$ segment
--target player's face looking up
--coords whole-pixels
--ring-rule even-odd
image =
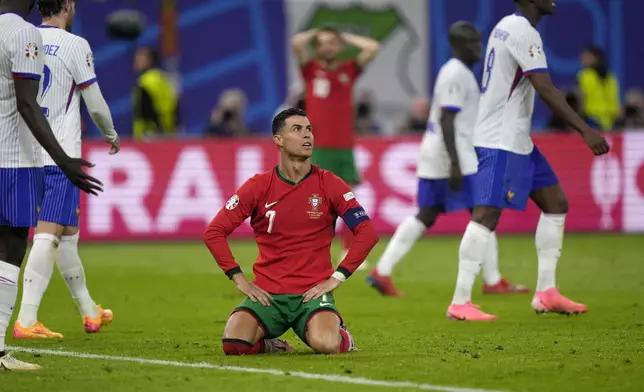
[[[273,137],[276,144],[283,152],[292,157],[307,158],[311,157],[313,146],[313,135],[311,125],[307,117],[301,116],[291,116],[285,120],[284,126]]]
[[[334,31],[327,31],[323,30],[318,32],[315,38],[315,48],[317,57],[321,60],[326,61],[335,61],[340,54],[343,48],[343,43],[338,33]]]

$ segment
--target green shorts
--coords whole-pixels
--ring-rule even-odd
[[[335,174],[350,185],[355,185],[359,184],[360,180],[355,161],[353,150],[349,149],[315,148],[314,147],[312,158],[312,163],[323,169],[329,170]]]
[[[321,311],[330,311],[335,313],[340,317],[339,313],[335,305],[333,295],[329,293],[324,295],[316,300],[312,300],[307,303],[303,303],[303,295],[274,294],[271,306],[264,306],[258,302],[256,303],[248,298],[244,299],[233,312],[242,311],[247,311],[256,318],[259,324],[264,331],[266,339],[278,338],[292,328],[297,335],[306,343],[307,324],[312,316]]]

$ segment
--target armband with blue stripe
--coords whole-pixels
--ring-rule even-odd
[[[342,218],[349,229],[353,230],[356,226],[365,221],[371,220],[370,219],[363,207],[360,206],[349,209],[342,217]]]

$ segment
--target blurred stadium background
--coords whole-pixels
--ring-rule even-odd
[[[358,162],[364,181],[356,192],[383,234],[389,234],[414,207],[416,157],[436,71],[450,56],[445,30],[458,19],[472,20],[486,37],[498,19],[514,10],[511,0],[357,0],[353,1],[275,0],[89,0],[78,4],[75,32],[87,38],[92,45],[100,83],[115,118],[117,131],[126,138],[132,135],[132,93],[137,77],[132,65],[136,48],[149,47],[161,52],[162,64],[180,91],[179,124],[172,134],[127,141],[120,155],[109,157],[101,141],[91,142],[101,135],[85,115],[84,146],[88,158],[98,164],[93,173],[106,182],[106,193],[100,197],[83,200],[82,228],[84,241],[198,239],[208,220],[246,178],[275,164],[278,156],[268,137],[270,120],[279,107],[298,103],[302,87],[289,42],[292,33],[324,23],[379,39],[383,50],[361,78],[355,91],[356,107],[366,108],[357,118]],[[581,53],[591,44],[603,50],[610,70],[619,83],[620,114],[609,129],[614,147],[612,155],[593,160],[576,137],[551,120],[549,111],[539,102],[534,121],[535,140],[551,159],[572,202],[568,225],[569,230],[629,232],[644,230],[644,134],[636,130],[644,127],[644,73],[640,72],[644,49],[638,42],[644,3],[637,0],[558,0],[557,15],[540,25],[553,79],[558,86],[583,99],[584,93],[576,89]],[[109,39],[105,27],[106,15],[123,9],[138,11],[146,17],[146,29],[135,43]],[[533,231],[537,213],[531,209],[527,215],[507,214],[500,230],[518,232]],[[434,232],[460,233],[467,218],[459,215],[442,220]],[[240,120],[231,126],[222,120],[221,111],[229,109]],[[237,231],[242,237],[250,234],[249,225]]]

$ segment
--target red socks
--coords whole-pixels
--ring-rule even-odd
[[[223,346],[223,350],[226,355],[250,355],[259,354],[263,352],[264,348],[264,342],[265,341],[261,340],[254,345],[251,343],[243,340],[235,339],[222,339]]]
[[[348,333],[348,332],[343,329],[339,330],[341,336],[340,351],[340,353],[345,353],[349,351],[350,345],[350,337]]]

